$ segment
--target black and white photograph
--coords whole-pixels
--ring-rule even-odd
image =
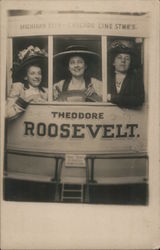
[[[147,33],[145,31],[142,37],[136,38],[142,34],[137,32],[132,25],[128,26],[135,33],[135,37],[129,37],[123,36],[123,29],[119,31],[122,37],[96,34],[92,35],[64,35],[64,28],[61,28],[62,35],[56,35],[54,29],[52,34],[35,36],[35,31],[28,35],[28,27],[20,21],[15,24],[15,14],[11,10],[8,14],[8,22],[11,22],[13,33],[9,40],[7,49],[9,58],[7,67],[6,128],[5,160],[4,173],[4,199],[16,201],[37,201],[103,204],[117,204],[148,205],[148,177],[147,128],[148,111],[146,94],[148,90],[148,85],[143,78],[145,67],[144,58],[146,54],[145,47]],[[14,32],[15,25],[20,29],[27,29],[23,36]],[[16,19],[22,20],[30,14],[19,16],[21,12],[17,10]],[[125,16],[127,20],[139,18],[138,14]],[[148,13],[140,14],[141,23]],[[36,14],[35,19],[39,18],[43,14]],[[100,25],[99,21],[94,21],[94,25]],[[64,26],[63,22],[59,19],[59,25]],[[44,26],[52,24],[46,21]],[[142,24],[138,23],[140,29]]]
[[[99,7],[92,6],[91,1],[66,1],[69,5],[65,8],[61,0],[45,1],[49,4],[44,7],[44,1],[28,1],[34,5],[34,9],[27,8],[27,1],[18,1],[15,7],[7,0],[7,5],[2,0],[2,24],[7,26],[3,32],[1,50],[4,56],[1,93],[4,110],[1,114],[1,132],[2,136],[1,159],[2,203],[6,209],[14,206],[18,209],[33,206],[33,210],[37,207],[37,215],[33,216],[36,226],[40,223],[42,214],[38,220],[38,215],[44,207],[43,221],[45,218],[45,208],[53,211],[54,215],[50,214],[57,222],[61,215],[57,211],[68,209],[74,210],[71,221],[71,231],[66,234],[69,238],[74,230],[77,207],[77,216],[81,217],[82,210],[87,211],[89,216],[87,222],[92,221],[85,231],[89,230],[90,240],[82,244],[77,231],[73,245],[66,243],[66,249],[92,249],[93,245],[98,249],[119,249],[110,239],[108,245],[104,244],[105,235],[94,244],[93,236],[100,225],[96,227],[93,217],[94,211],[99,217],[101,208],[104,218],[108,218],[113,206],[112,216],[119,210],[116,216],[121,220],[121,211],[128,216],[127,223],[130,221],[129,210],[138,212],[144,210],[144,216],[152,205],[153,194],[152,190],[153,166],[156,172],[158,159],[154,155],[154,145],[150,144],[155,142],[155,154],[159,149],[158,138],[158,118],[156,108],[158,95],[154,94],[158,85],[158,75],[156,69],[159,65],[156,26],[151,31],[151,25],[156,23],[154,15],[158,1],[148,1],[148,5],[143,11],[142,4],[146,1],[136,0],[137,5],[133,11],[128,6],[118,8],[108,0],[104,1],[92,1]],[[50,239],[50,234],[46,237],[39,238],[33,247],[22,242],[17,249],[39,249],[44,246],[45,239]],[[59,236],[57,232],[56,244],[52,246],[52,241],[48,242],[46,249],[64,249],[63,243],[58,240]],[[133,241],[121,244],[120,249],[127,249],[136,248],[135,237]],[[85,223],[86,214],[81,221],[76,222],[81,226],[80,233],[84,236],[82,228]],[[10,249],[11,245],[2,236],[4,249]],[[147,247],[148,242],[141,244],[139,238],[137,248]],[[5,231],[8,225],[5,218],[2,222]],[[117,7],[122,2],[130,3],[129,0],[118,0]],[[62,220],[58,226],[62,225],[64,233],[66,224]],[[2,213],[11,218],[11,213],[3,211],[2,205]],[[116,231],[117,236],[120,228],[121,221]],[[15,248],[17,240],[11,240]],[[153,9],[148,10],[151,3]],[[25,2],[24,8],[20,2]],[[152,55],[152,45],[155,49]],[[150,138],[153,130],[153,140]],[[74,244],[78,239],[79,245]],[[30,225],[28,220],[25,225]],[[94,229],[90,231],[92,224]],[[154,119],[155,123],[150,122]]]

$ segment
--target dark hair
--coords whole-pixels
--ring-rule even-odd
[[[43,78],[43,69],[41,64],[37,62],[35,63],[29,64],[25,67],[24,68],[23,72],[21,74],[21,81],[24,85],[24,87],[28,89],[29,87],[28,81],[26,80],[25,79],[26,75],[27,77],[27,73],[30,67],[32,67],[32,66],[40,68],[42,73],[42,80],[39,86],[38,85],[39,90],[42,90],[40,91],[45,92],[42,86]]]
[[[67,91],[68,89],[68,87],[72,77],[72,75],[69,70],[68,68],[69,62],[70,59],[75,56],[78,56],[82,58],[87,66],[87,68],[85,70],[84,75],[85,87],[87,88],[88,86],[91,82],[91,74],[88,68],[89,62],[86,57],[80,54],[76,54],[78,53],[74,54],[66,58],[65,63],[66,72],[65,76],[65,80],[63,86],[62,91]]]

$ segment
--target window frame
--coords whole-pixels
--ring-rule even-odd
[[[107,59],[108,51],[107,46],[108,48],[108,37],[110,37],[110,35],[97,35],[100,37],[101,45],[101,72],[103,88],[102,98],[102,102],[71,102],[67,101],[67,102],[54,101],[53,98],[53,81],[54,77],[53,64],[53,58],[54,38],[58,35],[37,35],[39,39],[44,37],[47,39],[48,45],[47,43],[48,49],[48,102],[43,105],[49,104],[47,105],[57,105],[82,106],[116,106],[116,105],[107,101],[107,93],[108,89],[107,78],[108,72],[107,67],[108,69],[108,63]],[[145,104],[148,103],[148,65],[147,54],[149,43],[149,38],[147,37],[142,37],[143,40],[142,45],[141,53],[141,57],[143,57],[143,76],[145,95]],[[13,39],[19,37],[8,37],[7,42],[8,51],[7,56],[7,87],[6,85],[7,91],[6,90],[8,96],[9,92],[9,91],[13,82],[12,79],[12,75],[11,70],[13,63]],[[19,38],[25,37],[29,38],[34,36],[23,36]],[[73,36],[78,37],[79,35],[77,35],[73,34]],[[39,105],[37,104],[31,103],[31,105],[33,104],[35,105]],[[115,35],[115,37],[120,37],[116,35]],[[126,37],[124,36],[120,36],[124,38]],[[84,35],[80,35],[82,37]]]

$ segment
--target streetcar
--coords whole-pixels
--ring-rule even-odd
[[[107,203],[106,199],[114,194],[117,198],[117,202],[123,204],[123,192],[131,187],[135,187],[134,199],[131,203],[147,204],[148,178],[148,143],[147,139],[148,121],[148,48],[150,39],[148,30],[150,19],[149,13],[115,13],[83,11],[74,12],[70,11],[45,12],[41,11],[33,14],[28,13],[9,11],[7,23],[8,28],[7,39],[7,67],[6,100],[14,81],[11,69],[16,58],[17,53],[31,45],[46,50],[48,55],[45,77],[45,86],[48,90],[48,100],[44,103],[30,103],[25,112],[15,119],[6,119],[4,182],[4,199],[10,199],[16,200],[16,195],[10,198],[11,188],[10,183],[14,182],[15,187],[19,183],[39,183],[53,186],[50,190],[53,202]],[[137,68],[144,85],[144,100],[140,107],[122,107],[108,100],[108,95],[110,91],[109,81],[110,71],[110,47],[114,40],[119,41],[127,40],[135,44]],[[97,64],[92,63],[92,76],[102,84],[102,92],[101,99],[97,101],[93,100],[87,101],[80,91],[72,94],[68,92],[64,99],[54,100],[54,84],[64,78],[65,70],[64,66],[56,61],[56,55],[62,53],[67,46],[85,46],[99,56]],[[115,190],[121,190],[120,197],[116,196],[111,187]],[[27,192],[32,192],[28,187]]]

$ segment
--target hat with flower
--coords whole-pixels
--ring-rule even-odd
[[[129,54],[131,55],[135,55],[135,47],[134,42],[129,40],[124,40],[124,39],[122,40],[116,40],[112,41],[111,46],[110,44],[109,52],[114,55],[121,53]]]
[[[16,79],[20,74],[21,78],[26,68],[27,67],[31,65],[35,65],[35,64],[43,68],[47,66],[48,59],[48,55],[46,51],[43,49],[38,48],[40,47],[35,47],[32,45],[30,45],[30,46],[23,50],[19,51],[17,61],[16,60],[13,64],[12,72],[13,70],[13,75]]]

